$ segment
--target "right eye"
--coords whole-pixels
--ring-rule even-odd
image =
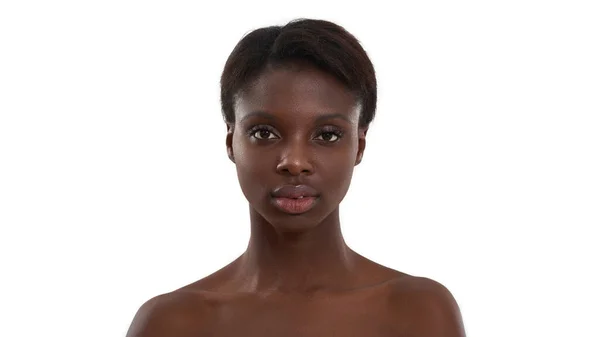
[[[270,130],[266,128],[259,128],[261,129],[256,129],[252,131],[252,136],[257,139],[262,140],[273,139],[277,139],[278,137]]]

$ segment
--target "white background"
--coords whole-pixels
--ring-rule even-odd
[[[234,167],[225,153],[225,130],[219,106],[219,78],[225,60],[238,40],[250,30],[300,17],[329,19],[345,27],[361,41],[376,67],[380,89],[377,116],[369,132],[366,154],[342,207],[343,230],[348,244],[363,255],[402,272],[433,278],[447,286],[459,302],[468,336],[600,336],[597,227],[600,223],[600,12],[594,1],[421,1],[417,2],[263,1],[201,3],[197,1],[3,1],[0,6],[0,251],[1,266],[0,336],[123,336],[139,306],[149,298],[193,282],[219,269],[244,251],[249,235],[248,208],[238,185]]]

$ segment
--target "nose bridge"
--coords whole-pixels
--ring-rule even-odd
[[[280,160],[277,166],[277,171],[281,173],[288,173],[294,175],[299,175],[303,173],[312,173],[313,169],[310,147],[302,137],[291,137],[284,141],[283,143]]]

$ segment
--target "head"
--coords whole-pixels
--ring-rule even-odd
[[[226,145],[229,158],[235,163],[241,188],[253,211],[280,231],[297,231],[316,226],[332,215],[337,215],[338,207],[348,191],[355,166],[361,162],[365,148],[368,128],[374,116],[376,105],[376,80],[373,65],[355,37],[336,24],[321,20],[295,20],[284,26],[274,26],[255,30],[245,36],[236,46],[227,61],[221,79],[221,101],[223,114],[227,127]],[[305,185],[305,189],[287,190],[288,194],[304,193],[303,203],[294,202],[296,207],[307,206],[297,212],[282,211],[277,187]]]

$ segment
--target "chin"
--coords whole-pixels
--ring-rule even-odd
[[[333,210],[325,212],[323,208],[322,200],[307,212],[299,214],[288,214],[275,207],[270,200],[257,207],[252,207],[254,211],[276,230],[279,232],[298,232],[307,231],[317,227],[328,217],[330,216]]]
[[[282,218],[274,219],[272,221],[266,220],[279,232],[301,232],[305,231],[310,230],[318,226],[323,220],[317,220],[312,217],[304,217],[301,215],[288,215]]]

